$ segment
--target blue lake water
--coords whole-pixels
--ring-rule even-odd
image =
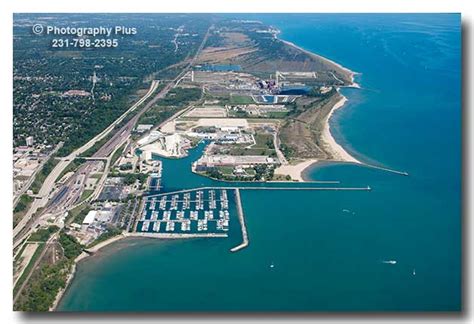
[[[338,142],[363,161],[409,172],[408,177],[346,164],[327,164],[307,170],[306,177],[321,180],[340,180],[343,186],[372,186],[371,192],[317,191],[243,191],[242,200],[251,245],[237,253],[230,253],[228,249],[241,242],[238,234],[225,239],[200,239],[181,241],[125,240],[103,250],[96,256],[79,265],[76,276],[60,305],[59,310],[80,311],[392,311],[455,311],[461,308],[461,41],[460,16],[443,14],[413,15],[331,15],[239,15],[248,19],[258,19],[281,29],[280,37],[331,59],[359,73],[357,80],[363,89],[342,89],[349,102],[331,118],[331,129]],[[189,163],[199,156],[199,147],[185,160],[164,160],[163,183],[167,190],[195,187],[216,183],[190,172]],[[386,264],[384,260],[397,260],[396,264]]]

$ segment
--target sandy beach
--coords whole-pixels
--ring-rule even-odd
[[[358,163],[362,163],[352,156],[340,145],[336,141],[332,135],[330,131],[330,126],[329,121],[331,117],[335,110],[340,108],[344,105],[347,100],[343,95],[342,97],[333,107],[331,111],[326,118],[324,127],[322,135],[322,141],[325,143],[326,149],[330,151],[334,158],[333,160],[347,162]]]
[[[336,142],[330,131],[329,121],[334,111],[342,107],[348,99],[342,95],[342,98],[335,104],[325,121],[325,125],[322,136],[322,140],[325,144],[327,150],[330,151],[333,156],[335,161],[339,161],[357,163],[362,163],[352,156],[340,145]],[[354,75],[357,73],[331,60],[302,48],[289,41],[278,38],[283,42],[288,45],[298,49],[309,55],[336,66],[345,72],[350,76],[351,83],[348,87],[361,88],[354,80]],[[294,180],[303,181],[301,174],[305,168],[316,162],[314,159],[312,162],[306,161],[294,166],[288,166],[289,170],[283,169],[281,170],[282,174],[290,174]],[[283,172],[292,172],[290,173],[284,173]]]
[[[324,128],[322,135],[322,140],[325,144],[327,150],[331,152],[335,161],[340,161],[356,163],[362,163],[346,152],[344,148],[335,141],[330,131],[329,121],[334,111],[342,107],[348,99],[343,96],[333,107],[326,118]],[[49,311],[54,311],[57,307],[70,283],[74,277],[76,270],[77,264],[82,260],[104,247],[129,236],[146,236],[144,235],[129,235],[125,233],[124,234],[116,236],[98,244],[87,250],[90,253],[82,252],[74,261],[72,270],[67,279],[65,287],[59,291],[53,304]],[[275,174],[286,175],[291,176],[292,181],[306,182],[302,175],[305,169],[318,162],[318,159],[308,159],[293,165],[287,164],[279,167],[275,169]],[[345,87],[350,87],[361,88],[358,84],[354,82],[354,76],[356,73],[331,60],[304,49],[291,42],[279,39],[284,43],[297,49],[311,56],[335,66],[347,73],[351,80],[351,84]],[[165,126],[170,126],[168,122]]]
[[[282,165],[279,167],[275,169],[275,174],[286,175],[290,175],[293,181],[296,181],[301,182],[305,181],[302,176],[302,172],[307,168],[318,161],[317,159],[308,159],[310,160],[306,160],[294,165],[286,164],[288,165]]]
[[[326,118],[324,129],[322,135],[322,140],[325,144],[326,148],[333,156],[335,161],[339,161],[357,163],[362,163],[352,156],[340,145],[335,140],[330,131],[330,126],[329,121],[334,111],[342,107],[348,99],[343,96],[334,106]],[[299,163],[295,165],[282,165],[275,170],[275,174],[290,175],[294,181],[295,180],[300,182],[305,181],[302,176],[303,171],[319,160],[311,159]],[[345,72],[350,76],[351,83],[348,87],[361,88],[354,80],[354,76],[356,73],[329,59],[311,52],[300,47],[291,42],[281,39],[279,39],[287,45],[298,49],[311,56],[336,66]]]

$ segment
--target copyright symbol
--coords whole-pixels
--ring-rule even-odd
[[[41,35],[42,34],[44,29],[43,26],[44,25],[39,24],[35,24],[32,28],[32,32],[37,35]]]

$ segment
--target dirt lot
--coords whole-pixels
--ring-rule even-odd
[[[20,257],[17,266],[16,270],[14,274],[14,283],[21,276],[24,270],[30,261],[31,259],[38,247],[38,243],[30,243],[28,244],[27,244]]]
[[[205,117],[214,118],[223,117],[227,117],[227,111],[225,108],[221,107],[196,107],[190,111],[185,114],[185,117],[198,117],[200,118]]]

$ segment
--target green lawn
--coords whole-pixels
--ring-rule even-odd
[[[220,174],[227,175],[232,175],[233,173],[234,168],[229,166],[221,166],[217,167],[218,171],[222,173]]]
[[[89,197],[91,196],[94,191],[95,190],[84,190],[81,196],[80,200],[81,202],[85,200]]]
[[[75,223],[81,224],[85,217],[91,209],[87,203],[83,203],[85,204],[80,205],[69,211],[68,215],[65,221],[66,224]]]
[[[26,213],[30,207],[34,199],[26,194],[22,194],[24,195],[20,196],[19,200],[15,208],[14,207],[13,222],[13,226],[15,227],[21,219]]]
[[[271,112],[267,113],[267,117],[270,118],[283,118],[287,116],[289,112],[281,111],[279,112]]]
[[[230,99],[231,104],[251,104],[255,103],[253,99],[249,96],[236,95],[232,95],[231,94]]]

